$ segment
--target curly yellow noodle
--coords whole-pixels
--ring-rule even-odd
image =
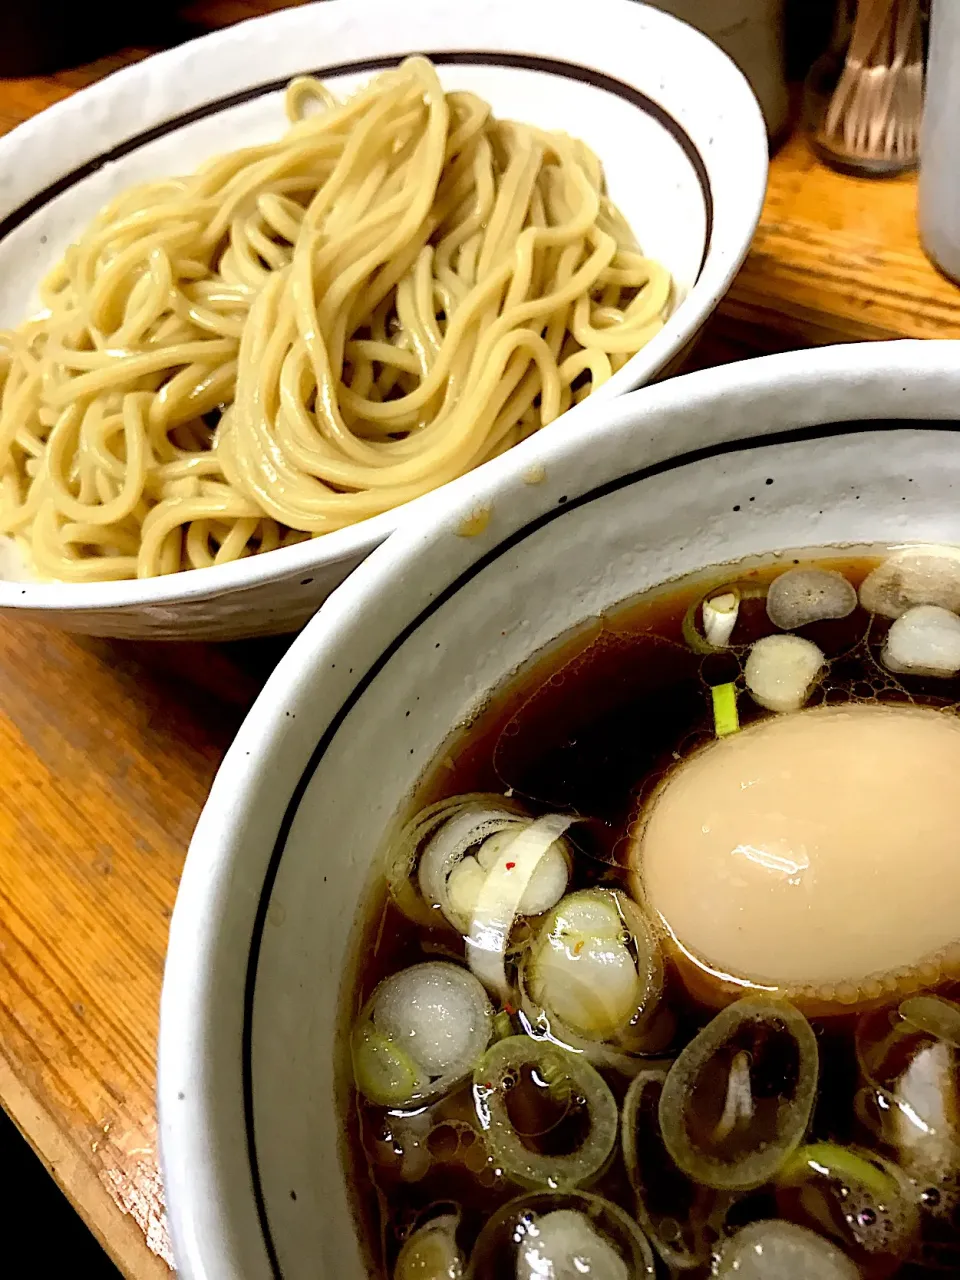
[[[604,383],[661,328],[671,303],[672,281],[662,266],[644,256],[605,191],[601,163],[581,141],[496,118],[473,93],[444,92],[429,61],[413,57],[342,102],[312,77],[293,80],[286,91],[289,130],[278,140],[213,158],[191,176],[167,179],[124,191],[105,207],[39,286],[42,312],[0,336],[0,532],[14,538],[40,578],[78,582],[144,577],[218,565],[341,528],[405,503],[515,445]]]

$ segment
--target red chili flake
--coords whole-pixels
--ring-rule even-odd
[[[504,1003],[504,1010],[509,1016],[513,1016],[516,1011],[514,1007],[509,1003]]]
[[[509,871],[515,868],[516,863],[512,861],[505,864],[505,869]]]

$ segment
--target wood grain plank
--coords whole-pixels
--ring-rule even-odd
[[[5,1108],[53,1176],[74,1204],[82,1206],[85,1222],[122,1273],[137,1280],[169,1280],[170,1268],[163,1256],[167,1249],[166,1241],[152,1240],[150,1248],[145,1248],[145,1236],[140,1226],[131,1215],[119,1212],[116,1200],[107,1190],[73,1132],[64,1128],[62,1122],[39,1104],[34,1090],[22,1081],[6,1056],[0,1053],[0,1094]]]
[[[719,313],[754,333],[759,349],[783,340],[808,345],[855,340],[960,337],[960,289],[935,269],[921,249],[916,223],[916,181],[913,175],[879,181],[836,174],[818,162],[801,134],[790,139],[774,159],[763,214],[747,259]]]
[[[6,623],[0,635],[0,1057],[0,1099],[126,1275],[150,1276],[172,1264],[157,1157],[154,1095],[156,1022],[167,929],[186,845],[220,757],[266,675],[286,645],[283,640],[228,647],[125,644],[72,638],[26,624]]]
[[[126,49],[77,68],[66,70],[49,76],[0,80],[0,133],[7,131],[46,108],[119,69],[147,56],[156,50],[147,46]]]

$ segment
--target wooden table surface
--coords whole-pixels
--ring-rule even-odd
[[[166,1274],[172,1261],[158,1163],[154,1093],[157,1014],[167,930],[187,843],[218,763],[253,698],[286,646],[280,641],[220,646],[145,644],[76,639],[24,623],[4,622],[0,634],[0,1100],[125,1275],[141,1280]],[[697,365],[817,343],[895,337],[960,337],[960,290],[933,271],[919,248],[915,226],[915,182],[909,178],[877,183],[838,176],[817,164],[801,137],[792,138],[775,156],[764,214],[747,262],[694,358]],[[0,132],[150,49],[139,48],[52,77],[0,82]],[[208,0],[185,10],[189,35],[283,5],[255,0]]]

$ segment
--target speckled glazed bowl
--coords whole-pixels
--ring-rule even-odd
[[[342,1117],[334,1090],[338,996],[359,904],[370,887],[380,837],[454,726],[465,721],[509,674],[567,630],[660,583],[711,565],[790,547],[918,541],[960,543],[960,343],[904,343],[842,346],[754,361],[681,378],[585,412],[583,434],[544,434],[437,499],[428,523],[408,526],[375,552],[330,598],[277,668],[225,759],[191,845],[172,926],[161,1016],[160,1111],[166,1190],[180,1272],[190,1280],[360,1280],[365,1273],[341,1162]]]
[[[475,90],[503,115],[581,136],[602,159],[610,190],[647,252],[669,267],[677,286],[677,305],[662,331],[596,393],[607,400],[663,374],[688,347],[730,284],[753,236],[766,186],[767,142],[759,107],[745,79],[723,52],[693,28],[633,0],[592,0],[587,21],[580,0],[488,0],[467,4],[438,0],[327,0],[247,22],[143,61],[72,97],[0,139],[0,329],[17,323],[35,308],[37,282],[107,199],[136,182],[189,171],[212,154],[276,137],[284,129],[283,88],[291,77],[310,71],[344,92],[412,52],[427,52],[436,61],[445,87]],[[296,630],[330,591],[398,525],[426,521],[434,497],[429,495],[406,506],[305,543],[232,563],[156,579],[98,584],[44,584],[30,581],[16,554],[0,555],[0,611],[10,610],[71,630],[124,637],[227,638]],[[548,429],[555,436],[587,429],[578,407]]]

